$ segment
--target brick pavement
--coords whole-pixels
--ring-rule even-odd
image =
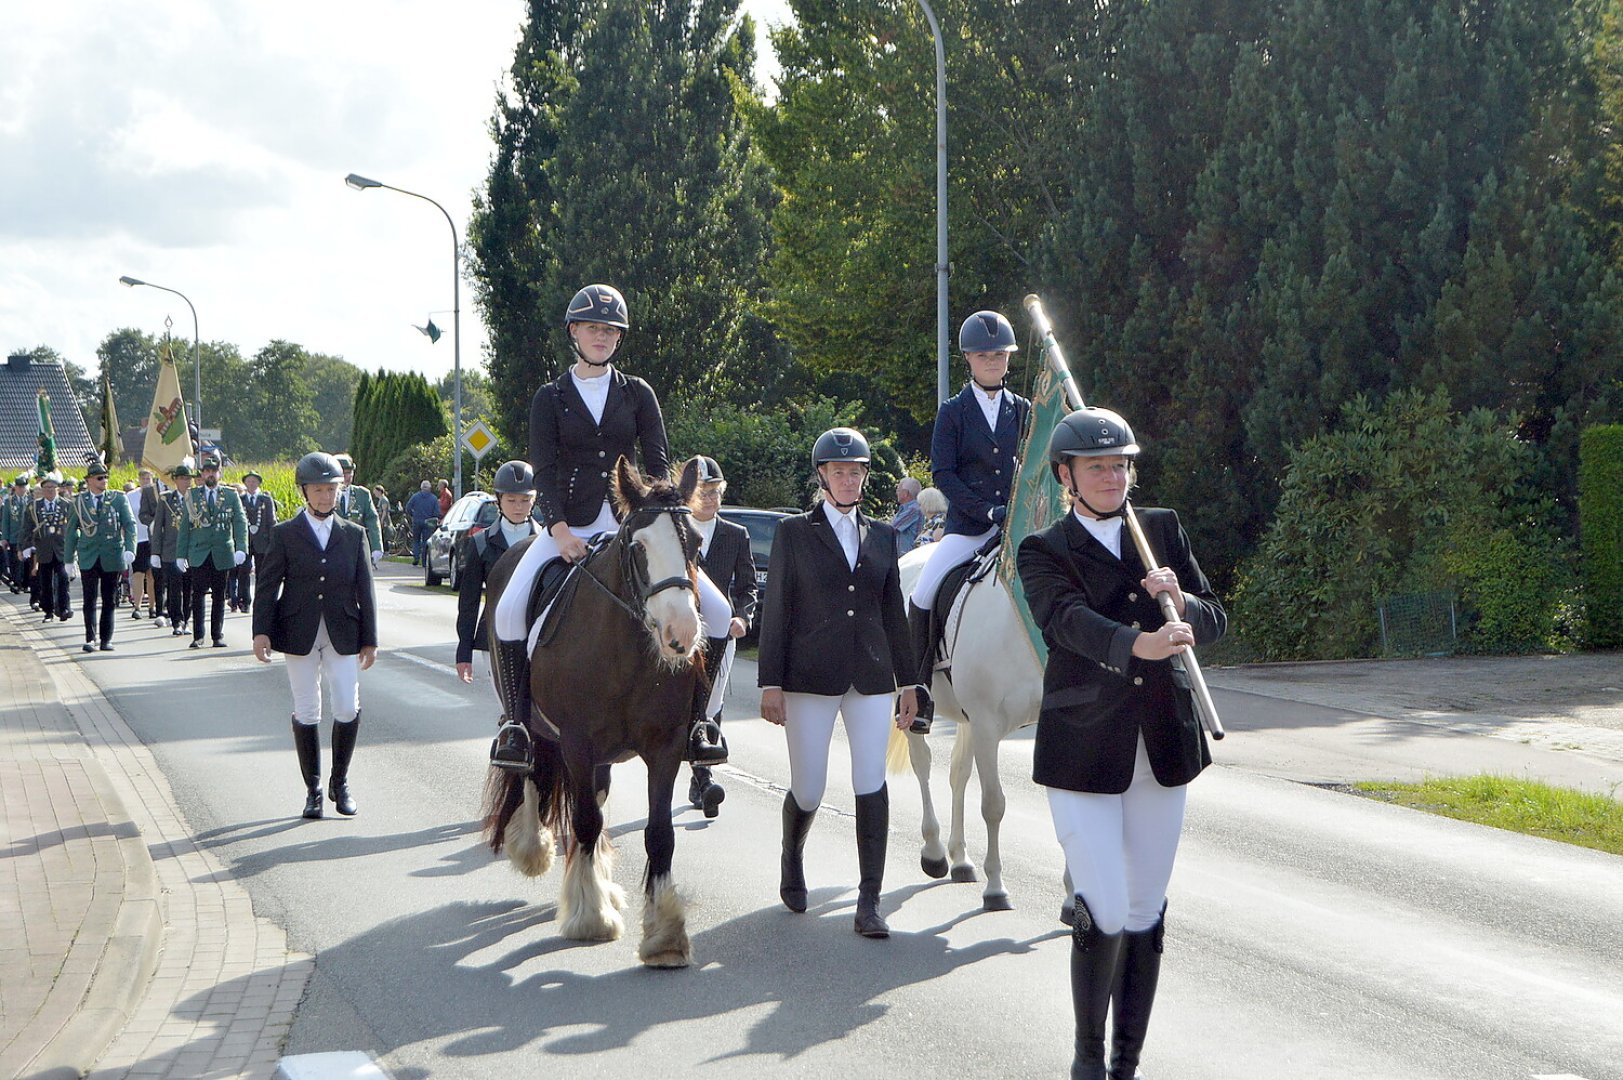
[[[4,809],[0,867],[0,1077],[271,1077],[314,964],[310,957],[290,952],[282,929],[254,915],[248,895],[209,852],[198,847],[155,760],[67,653],[36,630],[32,614],[7,593],[0,606],[9,633],[0,634],[0,703],[0,759],[0,798]]]

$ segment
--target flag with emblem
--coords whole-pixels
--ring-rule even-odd
[[[1063,384],[1044,362],[1037,377],[1031,398],[1032,410],[1023,442],[1006,521],[998,572],[1020,612],[1022,623],[1040,666],[1046,666],[1048,652],[1040,630],[1035,623],[1018,580],[1016,552],[1019,542],[1032,533],[1048,527],[1066,512],[1061,488],[1054,478],[1048,462],[1048,443],[1054,428],[1070,411],[1065,399]]]
[[[167,339],[159,347],[159,369],[153,402],[147,421],[147,430],[140,463],[161,476],[168,476],[171,470],[194,453],[174,358],[171,340]]]
[[[38,449],[36,461],[36,475],[42,477],[55,470],[57,466],[56,460],[54,430],[51,414],[51,404],[48,394],[42,389],[38,391],[37,402],[39,422],[38,437]]]
[[[109,378],[105,373],[102,378],[101,431],[99,446],[103,462],[110,466],[116,463],[121,455],[120,430]]]

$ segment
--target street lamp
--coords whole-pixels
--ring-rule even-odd
[[[453,418],[454,493],[459,499],[462,494],[462,429],[462,382],[460,360],[460,301],[459,296],[460,274],[460,251],[456,226],[450,215],[440,203],[424,195],[351,173],[345,179],[346,184],[359,192],[371,188],[382,188],[417,198],[434,205],[444,216],[451,229],[453,245],[453,334],[454,343]]]
[[[947,160],[946,153],[947,137],[946,82],[943,38],[937,18],[927,0],[919,0],[932,32],[936,62],[937,106],[936,133],[937,168],[937,324],[938,357],[937,370],[938,405],[948,399],[949,360],[948,293]]]
[[[126,287],[146,286],[171,293],[182,298],[191,310],[194,323],[194,393],[192,419],[198,428],[200,440],[202,427],[200,383],[200,361],[198,323],[195,307],[185,295],[177,290],[145,281],[127,275],[119,277],[119,282]]]

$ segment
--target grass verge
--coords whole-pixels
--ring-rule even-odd
[[[1617,854],[1623,854],[1623,803],[1615,798],[1501,775],[1485,774],[1475,776],[1430,779],[1421,783],[1362,782],[1352,786],[1360,794],[1435,814]]]

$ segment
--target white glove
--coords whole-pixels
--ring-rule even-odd
[[[153,569],[162,569],[162,561],[160,556],[154,555],[150,557],[150,564]]]
[[[66,571],[67,577],[71,580],[77,579],[79,575],[79,570],[76,563],[69,562],[66,566]]]
[[[135,560],[135,553],[126,549],[123,553],[124,562],[126,569],[129,569],[133,564]]]
[[[20,558],[26,559],[31,558],[34,552],[34,548],[30,547],[23,549],[20,553]]]
[[[233,560],[234,566],[240,566],[246,561],[246,552],[242,551],[235,551],[233,554]]]
[[[187,560],[182,558],[174,561],[179,571],[184,574],[189,571],[189,564]]]
[[[380,564],[384,554],[382,550],[375,550],[371,552],[371,557],[374,567]]]

